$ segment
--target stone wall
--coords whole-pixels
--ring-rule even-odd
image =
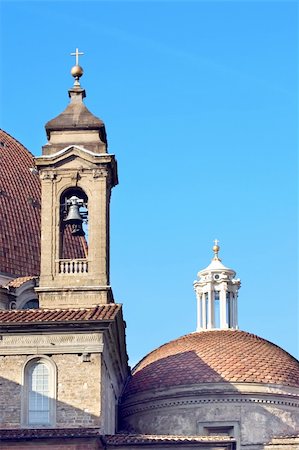
[[[100,391],[101,381],[101,354],[90,354],[90,361],[84,362],[82,355],[69,354],[67,355],[53,355],[53,359],[57,367],[57,422],[57,426],[62,427],[73,427],[84,426],[89,427],[96,426],[100,427],[101,403]]]
[[[26,357],[24,356],[14,355],[12,356],[0,356],[0,366],[1,370],[0,383],[0,428],[12,428],[20,426],[21,416],[21,388],[22,370]]]
[[[57,369],[56,386],[56,427],[77,427],[81,426],[90,427],[101,427],[101,354],[91,354],[89,362],[83,362],[83,355],[73,354],[55,354],[49,358],[54,364]],[[24,355],[11,355],[9,356],[0,356],[1,377],[0,380],[0,428],[17,428],[27,425],[22,422],[22,405],[24,402],[22,386],[23,368],[29,358]]]
[[[167,391],[166,389],[141,395],[126,399],[122,407],[122,420],[121,427],[132,432],[148,434],[199,435],[208,435],[215,427],[223,429],[237,440],[237,449],[259,450],[275,436],[299,435],[298,392],[297,388],[282,389],[282,387],[257,386],[243,386],[244,392],[239,392],[240,386],[230,386],[230,393],[227,386],[225,394],[219,387],[210,385],[210,392],[204,391],[194,387],[188,392],[179,388]]]

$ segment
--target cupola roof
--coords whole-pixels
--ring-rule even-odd
[[[210,264],[204,269],[198,272],[199,276],[207,272],[222,271],[228,272],[234,275],[235,275],[235,271],[229,268],[224,265],[219,257],[219,253],[220,247],[218,244],[219,240],[215,239],[213,249],[214,255],[212,259]]]
[[[299,387],[299,362],[285,351],[276,345],[251,333],[237,330],[211,330],[213,331],[197,332],[186,335],[163,345],[150,353],[137,364],[132,372],[132,376],[125,389],[124,397],[146,391],[179,386],[207,383],[241,382],[274,384]]]

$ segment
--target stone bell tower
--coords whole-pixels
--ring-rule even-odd
[[[37,289],[41,308],[88,307],[114,302],[109,282],[109,219],[111,190],[118,183],[117,172],[117,164],[114,156],[107,152],[107,141],[104,123],[87,109],[83,101],[86,94],[80,83],[80,78],[84,73],[78,62],[79,53],[77,48],[75,55],[77,64],[72,68],[71,73],[75,80],[73,87],[69,91],[70,103],[63,112],[45,125],[48,142],[42,149],[42,156],[36,158],[36,165],[40,176],[42,188],[41,230],[41,262],[40,283]]]
[[[198,279],[193,283],[197,298],[197,331],[216,329],[238,329],[238,318],[237,311],[238,291],[241,284],[240,280],[234,278],[236,274],[234,270],[228,268],[223,265],[218,255],[220,248],[216,239],[213,248],[214,256],[208,267],[198,272]]]

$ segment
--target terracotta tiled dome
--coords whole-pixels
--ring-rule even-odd
[[[127,385],[124,396],[155,389],[184,385],[221,382],[245,382],[278,384],[299,387],[299,362],[284,350],[266,340],[247,332],[236,330],[214,330],[189,334],[162,346],[147,355],[133,370],[132,377]]]
[[[4,131],[0,130],[0,208],[1,212],[0,231],[0,272],[16,276],[20,275],[24,276],[35,275],[39,275],[40,257],[40,182],[39,177],[31,173],[30,168],[34,167],[34,162],[33,155],[20,143]]]

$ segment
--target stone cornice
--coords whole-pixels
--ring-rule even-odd
[[[111,286],[102,285],[104,286],[97,285],[99,286],[77,286],[47,287],[39,287],[35,288],[36,293],[37,292],[57,292],[74,291],[78,292],[85,291],[87,292],[92,291],[106,291],[108,292],[112,291]]]
[[[90,332],[97,331],[103,331],[108,328],[113,320],[108,320],[94,321],[71,321],[49,322],[38,322],[16,323],[0,323],[0,338],[6,334],[11,333],[16,333],[21,334],[25,332],[35,334],[39,332],[44,332],[48,333],[61,331],[60,332],[82,331]]]
[[[124,418],[134,414],[151,410],[170,408],[177,408],[183,406],[191,406],[203,404],[226,403],[257,403],[267,405],[281,405],[295,407],[299,408],[299,399],[291,395],[282,395],[281,398],[269,394],[262,396],[251,394],[240,393],[235,395],[222,393],[222,394],[212,396],[212,395],[194,398],[174,398],[155,400],[137,404],[128,406],[124,404],[121,408],[121,416]]]
[[[0,345],[0,355],[4,356],[9,355],[47,354],[70,353],[102,353],[103,349],[103,338],[101,333],[77,333],[75,334],[50,334],[18,335],[5,335],[1,336]]]

